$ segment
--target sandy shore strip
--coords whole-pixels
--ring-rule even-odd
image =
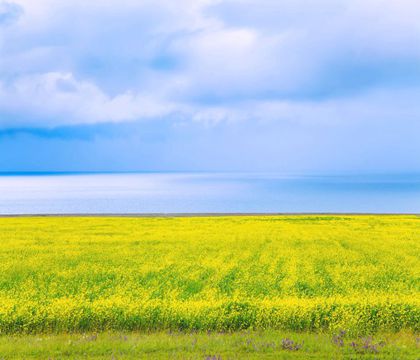
[[[0,214],[0,218],[13,217],[135,217],[143,218],[154,217],[166,218],[179,217],[222,217],[251,216],[379,216],[420,216],[420,213],[378,213],[348,212],[289,212],[281,212],[277,213],[273,212],[263,213],[246,213],[242,212],[236,213],[220,213],[216,212],[214,213],[210,212],[208,213],[51,213],[43,214],[45,213],[36,214],[38,213],[30,214]]]

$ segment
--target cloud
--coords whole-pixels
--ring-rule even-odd
[[[96,85],[90,82],[77,80],[71,73],[50,72],[42,74],[35,74],[19,77],[9,84],[0,83],[0,107],[3,113],[0,119],[0,126],[4,128],[39,126],[39,120],[44,127],[54,127],[69,124],[86,124],[100,122],[108,122],[125,121],[163,116],[171,111],[172,106],[168,103],[160,102],[146,94],[134,94],[128,91],[111,97],[100,90]],[[15,118],[18,113],[19,117]]]
[[[0,124],[1,128],[43,127],[110,122],[141,121],[147,119],[171,119],[176,126],[190,122],[210,125],[222,122],[271,121],[305,121],[320,124],[381,118],[385,121],[399,121],[398,114],[401,94],[406,94],[405,107],[416,114],[420,113],[416,98],[420,81],[420,47],[418,43],[420,6],[417,0],[318,0],[309,2],[301,0],[233,0],[181,1],[157,0],[90,1],[18,0],[14,3],[0,3],[0,22],[7,23],[0,33]]]
[[[0,26],[10,25],[11,24],[19,19],[19,18],[23,13],[23,8],[17,4],[9,2],[0,2]]]
[[[222,1],[206,11],[222,20],[231,27],[245,27],[258,29],[261,38],[280,37],[282,41],[272,42],[272,46],[263,53],[274,58],[269,73],[273,83],[278,87],[271,90],[278,96],[313,97],[338,96],[361,91],[376,86],[392,85],[405,82],[414,77],[416,83],[420,81],[419,65],[420,59],[420,48],[415,39],[420,32],[420,25],[416,19],[420,12],[419,2],[408,0],[392,1],[315,1],[311,2],[303,1]]]

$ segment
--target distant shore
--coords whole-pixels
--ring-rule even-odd
[[[58,213],[38,214],[0,214],[0,218],[11,217],[140,217],[138,218],[147,217],[159,217],[163,218],[174,217],[216,217],[239,216],[411,216],[420,216],[420,213],[393,213],[349,212],[282,212],[276,213],[272,212],[266,213],[247,213],[240,212],[236,213],[70,213],[62,214]]]

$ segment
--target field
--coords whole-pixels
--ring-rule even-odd
[[[202,337],[207,331],[215,334],[236,332],[236,338],[244,331],[271,333],[276,331],[294,333],[297,339],[309,333],[330,338],[341,331],[345,339],[358,339],[362,336],[401,333],[414,350],[416,335],[420,329],[420,216],[316,216],[301,216],[178,217],[174,218],[86,217],[22,217],[0,218],[0,332],[0,356],[11,341],[31,341],[40,334],[127,333],[181,333],[181,337],[196,333]]]

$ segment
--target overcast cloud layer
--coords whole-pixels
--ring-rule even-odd
[[[416,0],[219,0],[118,0],[20,0],[4,2],[0,2],[0,171],[28,170],[225,170],[305,172],[420,172],[420,3]]]

